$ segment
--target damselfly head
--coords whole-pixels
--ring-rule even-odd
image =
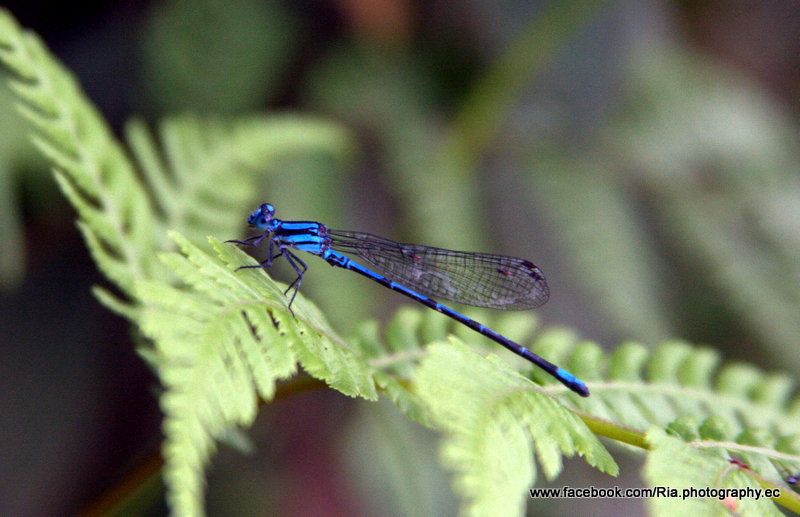
[[[248,218],[248,223],[252,226],[261,229],[266,229],[271,221],[273,220],[275,212],[274,206],[268,203],[264,203],[258,207],[255,211],[252,212]]]

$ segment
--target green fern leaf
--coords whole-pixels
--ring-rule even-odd
[[[561,456],[578,453],[585,456],[589,464],[613,475],[617,474],[617,466],[607,451],[576,414],[565,407],[534,383],[510,369],[498,360],[486,361],[452,338],[450,345],[440,344],[431,346],[419,370],[416,383],[420,395],[430,408],[436,424],[447,432],[442,457],[457,473],[456,487],[470,502],[469,510],[471,515],[518,515],[522,513],[528,488],[534,485],[536,477],[535,467],[530,458],[535,453],[548,479],[556,478],[562,467]]]
[[[143,281],[138,284],[137,298],[143,302],[140,318],[141,330],[153,343],[153,361],[165,390],[160,403],[165,416],[164,473],[171,508],[177,514],[196,515],[202,513],[203,470],[217,443],[232,426],[249,426],[255,417],[258,397],[268,401],[275,395],[275,382],[295,374],[298,361],[305,371],[347,395],[377,400],[372,369],[341,341],[313,308],[298,296],[294,306],[298,319],[289,316],[283,291],[260,270],[233,271],[244,260],[253,261],[233,246],[209,239],[221,262],[177,234],[172,233],[182,253],[162,254],[162,260],[187,287],[181,288],[154,281]]]
[[[101,290],[101,299],[110,307],[125,315],[136,315],[135,284],[142,279],[170,281],[170,272],[156,258],[157,252],[173,249],[165,229],[179,229],[194,242],[201,242],[206,234],[230,235],[241,225],[241,207],[253,205],[252,193],[256,191],[256,172],[265,169],[280,155],[313,151],[343,156],[352,148],[349,135],[336,125],[316,118],[291,115],[246,118],[235,121],[191,116],[178,117],[161,122],[159,137],[163,155],[155,150],[159,147],[140,121],[131,122],[126,129],[131,151],[147,184],[141,180],[122,145],[115,138],[106,123],[82,92],[72,74],[54,59],[36,35],[23,30],[6,10],[0,9],[0,61],[11,74],[9,85],[20,101],[17,107],[36,129],[34,140],[41,151],[54,165],[59,186],[79,214],[81,230],[98,268],[122,291],[126,300]]]
[[[121,242],[120,235],[137,226],[152,227],[152,213],[145,192],[123,150],[102,118],[85,98],[72,75],[57,63],[34,34],[22,31],[16,22],[5,10],[0,15],[0,59],[13,76],[10,86],[22,103],[17,106],[36,129],[35,144],[55,165],[60,186],[86,223],[81,228],[100,269],[117,283],[122,290],[131,293],[136,276],[147,274],[147,261],[143,258],[154,255],[153,242]]]
[[[738,468],[732,466],[719,451],[698,449],[685,442],[670,436],[661,429],[655,428],[646,435],[651,448],[645,468],[645,475],[650,485],[676,489],[678,493],[678,497],[654,497],[647,500],[648,508],[653,516],[702,515],[726,517],[731,515],[776,516],[782,515],[770,498],[739,497],[735,491],[725,499],[708,494],[683,498],[684,490],[729,489],[740,491],[761,489],[762,485],[757,480]]]
[[[126,136],[134,158],[147,181],[162,228],[180,229],[191,242],[204,242],[206,235],[227,235],[242,226],[242,212],[254,204],[253,194],[262,178],[255,173],[274,166],[274,162],[281,156],[323,153],[344,157],[352,146],[350,137],[342,128],[322,119],[290,114],[242,117],[234,120],[186,115],[162,121],[158,127],[158,142],[141,121],[135,120],[126,126]],[[155,231],[155,235],[165,240],[165,231]],[[162,240],[158,249],[169,249],[166,241]],[[163,153],[156,152],[159,147],[163,149]]]
[[[411,419],[429,428],[434,428],[428,409],[419,396],[411,389],[409,379],[413,378],[415,370],[415,360],[424,356],[425,341],[420,339],[422,330],[432,313],[435,320],[447,320],[434,313],[404,307],[397,311],[389,323],[385,332],[387,339],[382,341],[377,323],[373,321],[368,321],[361,324],[348,341],[367,358],[370,365],[376,368],[374,378],[377,384],[401,412]],[[441,327],[441,332],[435,337],[444,338],[447,327]],[[405,336],[401,343],[397,341],[398,333]],[[410,332],[398,332],[402,328]]]
[[[184,514],[202,514],[203,468],[216,444],[235,425],[247,425],[255,416],[257,395],[268,400],[274,393],[276,380],[293,374],[297,362],[347,395],[377,398],[369,369],[347,352],[315,309],[297,300],[307,323],[299,326],[287,315],[281,291],[261,273],[232,274],[244,255],[232,247],[211,243],[230,268],[213,260],[184,239],[176,238],[187,254],[183,256],[156,253],[173,247],[164,229],[178,227],[196,239],[209,232],[230,236],[241,224],[241,207],[252,205],[256,170],[262,170],[280,154],[323,150],[336,155],[349,148],[347,135],[332,123],[294,116],[256,117],[234,121],[185,117],[164,121],[160,131],[162,155],[142,124],[134,121],[126,131],[148,186],[139,179],[124,150],[68,72],[50,55],[36,35],[23,31],[7,11],[0,9],[0,60],[11,74],[10,86],[21,101],[17,108],[35,125],[38,148],[53,162],[59,186],[79,213],[79,227],[99,268],[120,290],[124,299],[98,287],[94,293],[109,307],[135,321],[154,344],[139,351],[156,370],[165,388],[161,403],[165,413],[165,474],[173,511]],[[147,187],[157,194],[157,202],[152,202]]]
[[[587,412],[632,428],[647,429],[651,424],[664,428],[672,421],[680,416],[691,415],[701,420],[713,416],[721,417],[730,422],[732,433],[757,426],[769,429],[779,436],[795,433],[800,425],[800,410],[796,402],[791,404],[789,397],[794,384],[787,376],[779,374],[764,375],[752,366],[735,363],[720,367],[718,354],[706,348],[695,348],[684,342],[670,341],[657,346],[650,352],[642,345],[629,343],[619,347],[611,356],[608,366],[609,378],[592,387],[594,397],[581,402],[581,408]],[[602,371],[604,366],[597,362],[595,371]],[[587,377],[591,379],[591,372],[578,371]]]

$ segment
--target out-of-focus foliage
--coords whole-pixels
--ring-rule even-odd
[[[562,147],[541,148],[532,141],[527,158],[531,169],[536,168],[525,187],[546,209],[566,247],[570,270],[591,293],[607,318],[621,334],[650,340],[663,336],[683,334],[700,339],[724,340],[749,336],[755,347],[776,357],[791,371],[800,367],[795,349],[800,321],[800,293],[792,279],[800,278],[797,257],[800,227],[794,223],[792,199],[800,201],[800,156],[797,145],[797,125],[778,110],[755,86],[703,55],[690,56],[682,49],[664,48],[633,54],[617,108],[587,149],[576,153]]]
[[[173,0],[153,4],[141,35],[142,55],[142,80],[151,101],[144,109],[158,108],[161,112],[182,109],[212,110],[220,113],[233,112],[255,108],[279,88],[284,77],[286,68],[298,47],[299,32],[296,21],[282,4],[275,2],[246,1],[228,2],[217,0]]]

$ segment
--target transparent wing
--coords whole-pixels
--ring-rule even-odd
[[[516,310],[537,308],[549,299],[549,290],[542,271],[530,261],[502,255],[456,251],[413,244],[398,243],[385,238],[366,233],[329,229],[332,250],[359,257],[386,278],[433,299],[441,299],[474,306]]]

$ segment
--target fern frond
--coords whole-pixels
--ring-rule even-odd
[[[228,120],[187,116],[166,120],[160,126],[160,149],[141,121],[130,122],[126,130],[131,149],[146,182],[138,176],[121,143],[115,139],[109,127],[80,89],[73,75],[54,59],[36,35],[22,29],[8,12],[0,9],[0,61],[11,74],[9,85],[20,101],[17,107],[36,129],[34,140],[41,151],[53,164],[59,186],[79,214],[80,228],[98,268],[122,291],[127,300],[120,299],[105,290],[102,300],[119,312],[129,315],[135,314],[135,284],[141,280],[171,281],[170,273],[156,258],[157,252],[173,249],[166,235],[166,228],[180,230],[195,242],[201,242],[205,234],[232,235],[241,224],[242,208],[253,205],[257,176],[253,173],[269,167],[278,156],[294,153],[321,152],[341,157],[352,149],[349,136],[338,126],[316,118],[288,115]]]
[[[425,326],[424,322],[432,319],[430,311],[421,311],[405,307],[397,311],[385,330],[386,340],[382,339],[377,322],[367,321],[359,326],[348,341],[361,353],[376,370],[374,376],[375,382],[401,412],[411,419],[422,425],[430,428],[434,427],[428,409],[419,396],[412,390],[410,380],[414,377],[416,359],[423,357],[425,341],[419,329]],[[401,345],[397,340],[395,331],[401,327],[411,331]],[[444,337],[447,327],[442,326],[437,338]],[[440,321],[447,318],[434,318]]]
[[[747,471],[731,465],[724,454],[717,450],[699,448],[669,435],[661,429],[654,428],[646,435],[651,451],[647,459],[644,472],[650,486],[677,490],[676,497],[654,497],[647,500],[648,508],[653,516],[691,515],[728,516],[732,514],[739,515],[776,516],[782,515],[770,498],[738,495],[749,489],[779,488],[756,478]],[[726,500],[707,493],[702,497],[698,491],[707,489],[722,490],[732,490]],[[783,502],[788,508],[793,505],[796,511],[798,501],[787,494]],[[696,490],[696,495],[683,498],[684,494],[690,494],[692,489]]]
[[[8,84],[22,102],[18,107],[36,129],[35,144],[53,163],[57,171],[60,186],[87,225],[81,227],[98,267],[113,279],[124,292],[132,292],[135,279],[148,275],[148,258],[155,250],[151,241],[131,242],[119,237],[138,225],[151,229],[153,212],[142,185],[137,179],[121,145],[116,141],[104,120],[85,98],[73,76],[52,57],[36,35],[23,31],[5,10],[0,15],[0,59],[14,77]]]
[[[166,121],[161,128],[161,152],[140,122],[128,126],[129,140],[148,185],[138,177],[124,150],[68,72],[51,56],[36,35],[22,30],[7,10],[0,9],[0,60],[13,76],[9,84],[21,102],[17,108],[35,125],[37,147],[52,161],[59,186],[79,213],[79,226],[97,265],[124,295],[121,299],[107,290],[94,290],[108,307],[138,323],[145,335],[153,340],[153,348],[139,351],[157,371],[165,389],[161,402],[165,412],[165,474],[174,511],[202,514],[203,468],[216,442],[231,426],[248,424],[254,418],[257,395],[267,400],[273,395],[276,380],[293,374],[297,362],[347,395],[377,397],[369,368],[349,355],[313,307],[303,307],[309,324],[299,327],[287,316],[280,289],[253,281],[265,275],[236,275],[184,240],[178,239],[186,254],[182,257],[172,254],[159,261],[157,252],[174,248],[164,229],[179,227],[195,239],[210,232],[231,236],[241,224],[242,206],[250,207],[257,177],[253,173],[268,167],[280,154],[320,151],[339,156],[350,149],[349,138],[338,126],[315,118],[291,116],[259,117],[233,121],[188,116]],[[221,257],[241,262],[241,253],[213,243]],[[179,279],[193,291],[172,285]],[[148,188],[158,196],[153,203]]]
[[[370,367],[342,342],[324,321],[299,295],[294,305],[298,319],[289,316],[283,291],[260,270],[233,271],[245,260],[253,261],[233,246],[209,239],[220,261],[174,232],[172,236],[182,252],[163,254],[161,258],[186,287],[173,287],[162,282],[144,281],[139,283],[137,295],[145,304],[141,312],[141,330],[153,342],[153,360],[165,391],[160,404],[165,415],[164,474],[171,508],[176,514],[195,515],[202,513],[203,471],[216,442],[233,426],[249,426],[255,418],[258,398],[269,400],[275,395],[275,382],[295,374],[298,361],[305,371],[346,395],[376,400],[377,394]]]
[[[348,155],[352,146],[351,137],[336,124],[313,117],[285,114],[281,115],[243,117],[234,120],[187,115],[163,121],[159,126],[157,141],[142,121],[134,120],[126,126],[126,134],[133,156],[153,193],[154,204],[163,228],[179,229],[191,242],[202,243],[206,235],[228,235],[241,226],[243,210],[247,210],[255,201],[253,196],[262,172],[282,156],[323,153],[342,158]],[[165,240],[165,231],[157,234]],[[162,242],[160,249],[168,248]]]
[[[779,436],[795,433],[800,425],[800,400],[796,395],[793,403],[789,397],[794,385],[787,376],[780,374],[763,374],[752,366],[735,363],[719,367],[719,355],[709,349],[693,347],[677,340],[661,344],[649,352],[642,344],[628,343],[621,346],[610,356],[607,366],[600,361],[576,366],[576,374],[588,380],[593,396],[577,403],[587,413],[633,428],[646,429],[652,424],[663,428],[679,416],[692,415],[701,420],[714,416],[726,418],[734,434],[755,427],[765,428]],[[583,368],[594,368],[594,372],[609,371],[607,380],[590,381],[598,374]]]
[[[782,486],[784,495],[775,501],[789,508],[800,509],[800,498],[780,481],[787,471],[794,473],[800,466],[800,396],[791,397],[796,385],[785,375],[764,373],[750,365],[735,363],[719,367],[719,355],[707,349],[692,347],[686,343],[674,341],[662,344],[649,352],[641,345],[630,343],[620,346],[611,356],[607,366],[609,374],[607,381],[588,382],[593,395],[590,400],[575,400],[587,415],[583,419],[599,434],[650,450],[654,444],[646,432],[652,425],[679,437],[695,452],[687,452],[686,456],[698,455],[689,468],[702,472],[703,485],[693,473],[683,480],[683,486],[706,487],[707,481],[720,472],[733,454],[749,465],[748,473],[768,481],[761,486]],[[652,486],[669,485],[670,477],[659,478],[660,469],[650,471]],[[702,451],[713,450],[716,456],[712,463],[704,462]],[[659,461],[667,462],[672,454],[667,452]],[[657,503],[653,510],[666,514]],[[603,365],[598,362],[596,371],[602,371]],[[580,372],[584,377],[591,378],[591,373]],[[680,472],[681,465],[672,467]]]
[[[475,364],[458,357],[458,352],[442,344],[427,348],[426,357],[435,354],[440,358],[425,357],[411,389],[422,400],[428,424],[446,431],[443,456],[456,473],[457,485],[475,514],[513,514],[522,507],[525,487],[533,486],[536,471],[530,461],[534,448],[548,478],[558,475],[561,455],[592,452],[600,470],[613,473],[606,454],[588,442],[562,444],[546,434],[552,432],[561,437],[585,428],[583,423],[573,428],[575,414],[564,407],[541,406],[539,394],[549,393],[566,399],[592,432],[648,451],[647,430],[654,426],[669,430],[700,449],[717,448],[719,458],[740,457],[756,472],[774,482],[782,477],[776,465],[791,473],[800,469],[800,400],[789,398],[794,386],[785,375],[761,373],[752,366],[740,364],[719,365],[719,357],[709,350],[674,341],[665,343],[650,351],[642,345],[627,342],[606,358],[596,343],[578,341],[572,332],[554,328],[539,333],[533,340],[520,335],[515,337],[537,353],[560,363],[587,382],[593,395],[585,399],[574,396],[533,367],[526,375],[550,385],[544,388],[498,364],[486,372],[488,363],[474,356]],[[460,328],[445,320],[443,329],[430,325],[438,315],[403,316],[403,325],[389,326],[386,336],[407,344],[416,339],[423,346],[419,336],[442,340],[449,330],[457,334]],[[532,432],[528,420],[549,426],[543,437]],[[517,402],[511,394],[519,392],[524,402]],[[513,408],[501,411],[491,404]],[[507,329],[489,321],[495,328]]]
[[[528,488],[534,485],[536,477],[535,465],[530,461],[534,451],[548,479],[555,478],[562,469],[561,455],[584,455],[588,463],[602,471],[616,475],[618,468],[608,452],[575,413],[569,410],[528,379],[511,370],[498,360],[486,361],[453,339],[449,345],[439,344],[430,347],[416,378],[417,389],[431,411],[435,423],[447,433],[443,454],[444,459],[457,473],[456,487],[470,502],[469,510],[471,515],[518,515],[522,513]]]

